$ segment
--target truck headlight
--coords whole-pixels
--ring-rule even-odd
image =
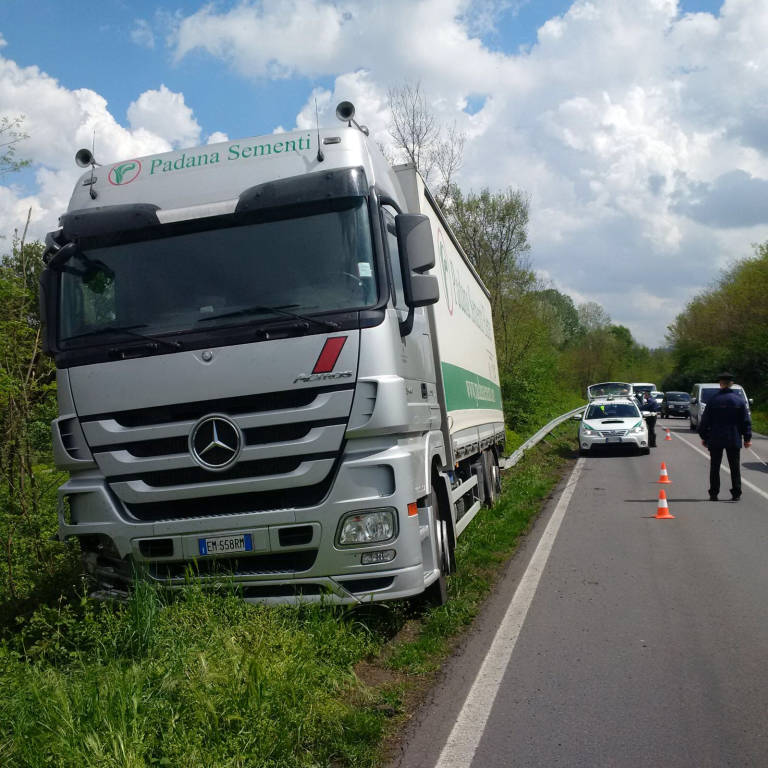
[[[337,543],[341,546],[347,546],[362,545],[392,540],[396,534],[396,513],[394,509],[388,508],[368,511],[354,512],[342,518],[337,536]]]

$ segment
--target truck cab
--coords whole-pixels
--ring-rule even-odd
[[[441,353],[436,348],[432,307],[441,295],[433,269],[436,250],[429,216],[411,210],[399,179],[364,133],[351,127],[322,133],[298,132],[222,143],[90,168],[80,179],[58,230],[48,236],[41,295],[49,350],[57,364],[59,415],[52,427],[55,461],[71,475],[59,492],[59,538],[78,537],[86,568],[104,593],[122,593],[138,571],[167,586],[182,586],[188,578],[234,580],[245,599],[257,601],[322,600],[340,603],[401,598],[432,590],[441,598],[459,522],[459,497],[466,511],[479,501],[481,483],[468,467],[457,472],[458,445],[447,420]],[[500,445],[504,431],[499,408],[480,441],[478,420],[467,427],[474,436],[471,458]]]

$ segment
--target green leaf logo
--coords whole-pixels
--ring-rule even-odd
[[[141,169],[141,163],[137,160],[131,160],[113,166],[108,175],[109,182],[115,185],[124,185],[129,183],[136,179],[140,173]]]

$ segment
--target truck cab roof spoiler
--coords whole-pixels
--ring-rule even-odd
[[[145,227],[156,226],[160,224],[157,213],[159,206],[145,203],[137,203],[98,207],[71,211],[61,216],[60,222],[63,238],[66,242],[73,242],[85,237],[96,237],[114,232],[140,229]]]
[[[363,167],[356,167],[317,172],[263,183],[249,188],[240,194],[234,215],[251,213],[261,210],[289,205],[298,205],[339,198],[361,197],[369,194],[365,173]]]
[[[320,202],[338,198],[362,197],[368,194],[367,181],[362,167],[324,171],[272,181],[250,187],[240,194],[234,212],[235,216],[255,213],[261,210]],[[117,232],[122,232],[157,226],[163,223],[162,210],[159,206],[147,203],[133,203],[74,210],[61,216],[59,232],[55,233],[55,242],[49,242],[49,248],[78,241],[83,238],[99,237]]]

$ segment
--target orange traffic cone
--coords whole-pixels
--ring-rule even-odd
[[[654,518],[659,519],[674,519],[675,516],[670,515],[665,490],[660,488],[657,512]]]
[[[666,432],[665,441],[670,441],[672,440],[671,433],[669,428],[666,428]]]
[[[657,482],[663,484],[669,484],[672,482],[669,478],[666,466],[664,462],[661,463],[660,477]]]

